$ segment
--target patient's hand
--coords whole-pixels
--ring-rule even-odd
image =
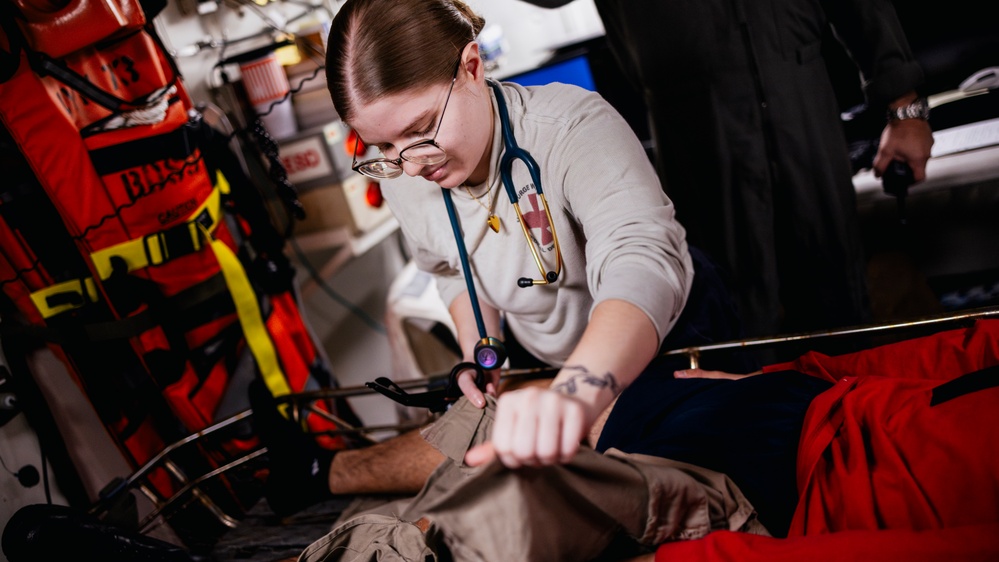
[[[674,372],[674,378],[696,378],[719,379],[739,379],[751,376],[762,374],[762,370],[746,374],[734,374],[721,371],[712,371],[700,369],[687,369],[685,370],[679,370]]]

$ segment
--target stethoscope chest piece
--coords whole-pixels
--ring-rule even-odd
[[[496,338],[492,337],[483,337],[476,345],[474,352],[474,356],[476,364],[483,369],[488,370],[499,368],[505,361],[507,356],[504,344]]]

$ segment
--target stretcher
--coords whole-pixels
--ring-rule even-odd
[[[243,411],[170,445],[138,470],[108,488],[101,499],[89,509],[89,514],[99,519],[113,521],[128,497],[137,493],[148,498],[154,506],[138,520],[135,530],[142,535],[156,536],[157,530],[170,529],[174,516],[186,506],[197,504],[210,516],[212,525],[224,530],[213,537],[211,546],[197,554],[219,562],[254,561],[272,561],[294,559],[311,543],[328,532],[333,524],[351,505],[354,498],[342,497],[317,504],[285,518],[276,516],[262,499],[245,514],[228,513],[212,499],[210,483],[224,473],[239,470],[256,470],[265,468],[267,448],[260,447],[209,472],[196,475],[182,473],[170,459],[187,448],[226,439],[226,434],[253,414],[249,411]],[[885,343],[970,325],[978,320],[999,317],[999,305],[899,322],[727,342],[666,351],[665,355],[685,356],[694,369],[705,355],[764,347],[787,347],[813,349],[828,341],[837,341],[840,349],[853,342],[862,349],[874,343]],[[293,420],[308,415],[330,416],[328,409],[316,405],[333,398],[346,398],[378,392],[369,385],[291,394],[280,399],[288,404]],[[402,432],[422,426],[437,414],[428,410],[426,419],[409,421],[396,425],[354,427],[340,419],[330,418],[340,435],[383,436],[388,432]],[[149,491],[148,477],[156,468],[164,468],[176,481],[178,492],[166,500]],[[419,392],[428,388],[438,388],[449,379],[450,373],[438,373],[421,380],[400,381],[394,384],[400,392]],[[510,381],[552,377],[553,369],[504,370],[503,378]]]

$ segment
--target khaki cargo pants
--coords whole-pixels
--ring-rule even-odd
[[[355,515],[309,546],[299,558],[300,562],[365,561],[545,561],[584,561],[599,558],[611,544],[623,538],[648,552],[665,541],[696,539],[718,529],[768,534],[756,519],[754,509],[728,476],[692,465],[644,455],[627,454],[612,450],[602,455],[586,447],[569,464],[538,468],[507,469],[497,462],[473,469],[462,464],[465,452],[488,437],[495,405],[492,399],[485,409],[478,409],[463,398],[435,423],[422,431],[425,438],[449,458],[440,465],[416,497]]]

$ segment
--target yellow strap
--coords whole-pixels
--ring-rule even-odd
[[[258,368],[265,383],[275,397],[291,393],[291,389],[281,369],[274,346],[266,329],[255,294],[243,267],[235,253],[221,240],[211,240],[210,246],[217,259],[235,305],[236,311],[250,350],[256,360]],[[282,414],[288,417],[288,403],[283,403],[280,408]]]
[[[107,280],[112,273],[111,257],[120,257],[126,262],[129,272],[163,263],[172,257],[162,253],[166,246],[160,243],[165,233],[161,231],[99,250],[91,254],[91,258],[101,280]],[[191,215],[187,226],[195,249],[201,249],[202,237],[198,234],[201,227],[195,219],[206,211],[211,215],[211,227],[205,231],[209,233],[214,231],[218,223],[221,212],[221,194],[224,186],[217,184],[216,188],[200,207]],[[228,183],[224,188],[228,192]]]
[[[228,195],[230,192],[230,187],[226,179],[221,171],[217,171],[216,176],[216,183],[215,187],[224,195]]]
[[[291,389],[281,369],[275,349],[266,328],[255,293],[243,267],[235,253],[223,241],[212,239],[212,233],[218,225],[221,212],[221,194],[229,194],[230,186],[220,171],[216,178],[216,188],[204,204],[191,215],[188,224],[195,249],[201,247],[202,240],[207,240],[219,264],[236,309],[237,315],[252,354],[267,386],[275,397],[291,393]],[[162,253],[164,245],[150,242],[158,242],[161,232],[108,247],[92,254],[92,259],[101,279],[107,279],[112,273],[111,260],[112,256],[120,256],[127,262],[129,271],[162,263],[171,257]],[[45,318],[75,306],[70,304],[50,308],[45,299],[49,295],[67,291],[79,291],[81,281],[86,285],[89,298],[97,302],[97,291],[92,278],[58,284],[32,293],[31,297]],[[210,213],[212,220],[209,227],[196,220],[206,209]],[[284,403],[278,408],[285,417],[289,417],[289,403]]]
[[[292,392],[287,380],[281,369],[274,346],[262,317],[259,304],[254,291],[239,259],[225,243],[213,239],[210,246],[215,254],[235,305],[238,317],[249,347],[257,363],[258,368],[265,383],[275,397],[286,395]],[[218,172],[216,178],[216,189],[226,195],[230,193],[230,186],[222,173]],[[282,403],[278,409],[286,418],[290,418],[289,403]]]
[[[30,297],[43,318],[50,318],[65,311],[81,307],[89,301],[98,302],[97,290],[92,278],[88,277],[59,283],[31,293]],[[49,297],[63,293],[73,293],[79,296],[78,302],[66,302],[52,307],[49,303]]]
[[[162,253],[164,245],[159,243],[163,236],[162,231],[132,240],[103,249],[90,255],[102,281],[112,274],[111,256],[121,256],[128,265],[129,271],[140,269],[149,265],[161,264],[170,258]],[[98,302],[98,296],[95,284],[92,278],[87,277],[60,283],[32,292],[30,297],[43,318],[49,318],[66,311],[83,306],[86,302],[82,293],[82,286],[86,286],[87,296],[91,302]],[[218,171],[216,179],[216,187],[210,196],[191,216],[192,221],[198,217],[207,210],[211,218],[210,232],[216,228],[221,212],[221,194],[228,194],[230,190],[229,185],[222,174]],[[49,306],[49,297],[64,292],[71,292],[81,295],[80,303],[65,303],[54,306]],[[201,247],[200,229],[192,222],[186,223],[195,249]]]

